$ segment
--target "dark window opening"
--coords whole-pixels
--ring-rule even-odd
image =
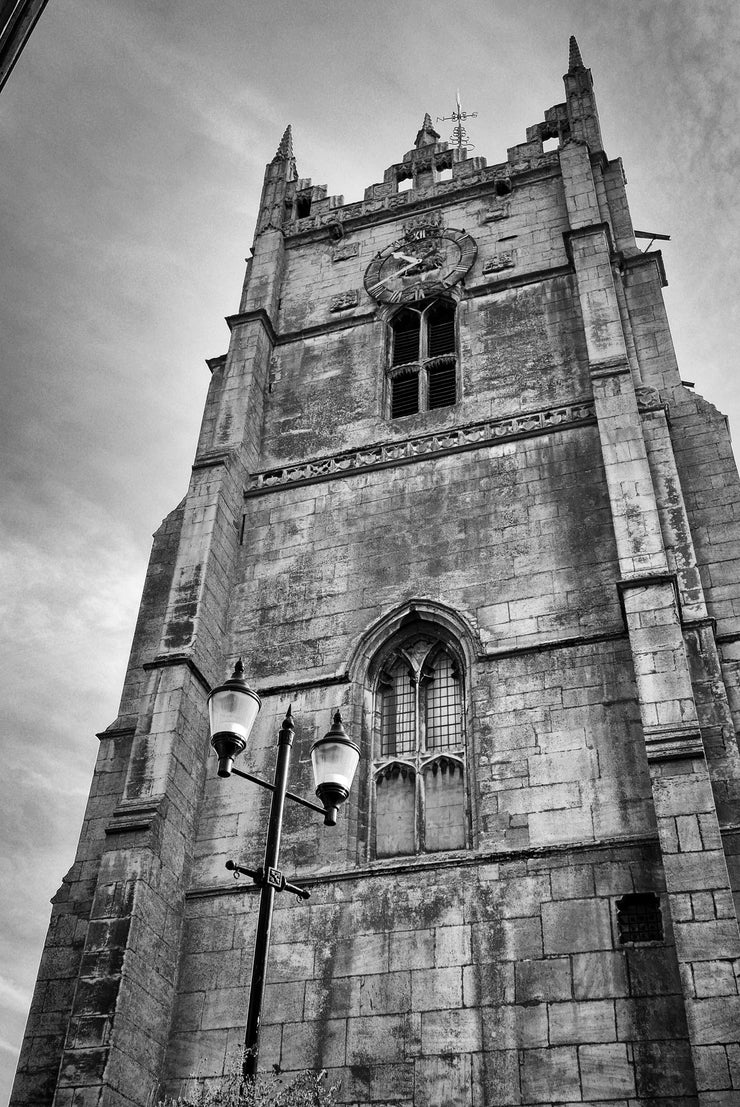
[[[391,322],[391,367],[408,366],[402,377],[394,376],[390,382],[390,397],[391,419],[420,412],[455,405],[458,400],[455,318],[455,304],[445,300],[436,300],[416,308],[407,307],[398,312]]]
[[[296,200],[296,218],[299,219],[305,218],[309,216],[311,208],[311,195],[299,195]]]
[[[456,370],[453,358],[445,359],[443,364],[429,366],[427,371],[428,381],[428,405],[430,409],[434,409],[454,405],[457,399],[456,390]]]
[[[403,311],[393,319],[393,351],[392,364],[396,366],[419,360],[419,350],[421,317],[417,312]]]
[[[428,336],[427,349],[427,356],[431,358],[444,354],[455,353],[455,310],[453,305],[443,302],[433,305],[427,315]]]
[[[653,893],[635,893],[623,897],[616,903],[619,940],[621,944],[662,941],[664,936],[662,917],[659,898]]]
[[[419,409],[419,379],[417,373],[394,378],[391,383],[391,417],[395,418],[418,413]]]

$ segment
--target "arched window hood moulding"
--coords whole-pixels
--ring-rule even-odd
[[[438,601],[424,598],[413,598],[396,607],[375,621],[360,638],[351,656],[348,667],[350,681],[365,684],[376,677],[375,669],[387,655],[387,649],[396,635],[405,635],[414,621],[426,623],[434,628],[444,642],[449,635],[449,644],[462,650],[466,668],[468,672],[484,652],[478,631],[467,618],[452,608]]]

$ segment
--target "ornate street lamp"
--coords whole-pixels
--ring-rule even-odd
[[[246,869],[231,861],[226,862],[227,869],[250,877],[261,889],[245,1040],[244,1077],[254,1077],[257,1071],[261,1015],[275,891],[286,890],[306,900],[311,892],[286,881],[278,866],[284,804],[286,798],[322,815],[326,826],[336,826],[338,808],[347,800],[359,759],[359,748],[346,734],[339,710],[335,713],[332,726],[325,736],[313,742],[311,757],[317,794],[323,807],[287,791],[287,784],[291,750],[295,729],[290,706],[279,733],[276,765],[273,784],[233,767],[234,760],[245,748],[261,705],[260,697],[247,685],[240,657],[231,677],[208,695],[211,743],[219,759],[218,776],[236,775],[271,790],[272,798],[263,866],[257,870]]]

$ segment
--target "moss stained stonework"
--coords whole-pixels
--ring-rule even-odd
[[[224,873],[225,860],[260,863],[269,797],[237,779],[221,781],[207,748],[206,695],[241,655],[263,702],[243,768],[269,777],[277,728],[289,701],[297,721],[291,789],[311,795],[309,751],[338,706],[362,753],[353,793],[331,832],[295,806],[286,811],[281,865],[312,892],[307,902],[278,897],[263,1020],[261,1065],[326,1068],[351,1107],[550,1107],[571,1103],[624,1107],[736,1107],[740,1100],[740,939],[734,895],[740,887],[740,556],[740,485],[723,416],[680,382],[662,300],[661,255],[636,249],[620,165],[604,154],[591,77],[573,40],[564,103],[556,104],[496,166],[439,141],[427,117],[412,150],[352,205],[298,177],[289,130],[266,172],[254,245],[227,355],[209,361],[212,378],[188,494],[157,533],[118,718],[104,731],[77,858],[56,897],[12,1100],[13,1107],[143,1107],[158,1089],[177,1094],[191,1074],[216,1079],[237,1065],[246,1016],[256,913],[256,891]],[[402,372],[418,379],[420,410],[391,419],[394,311],[441,295],[455,307],[453,402],[436,407],[428,398],[426,348]],[[428,250],[442,227],[474,239],[473,264],[444,283]],[[377,254],[406,271],[375,300],[365,289],[365,272]],[[394,693],[388,672],[416,650],[432,660]],[[650,911],[648,940],[624,940],[630,903]],[[435,749],[433,717],[456,707],[455,742]],[[416,702],[406,730],[397,696]]]

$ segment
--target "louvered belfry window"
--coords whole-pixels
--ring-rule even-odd
[[[455,322],[455,305],[445,300],[437,300],[417,309],[408,307],[397,313],[391,322],[390,393],[390,415],[394,419],[423,411],[455,405],[458,398]]]
[[[433,637],[417,632],[392,653],[381,669],[376,688],[376,741],[374,761],[375,804],[375,855],[381,857],[463,848],[466,842],[463,679],[460,663],[451,648]]]

